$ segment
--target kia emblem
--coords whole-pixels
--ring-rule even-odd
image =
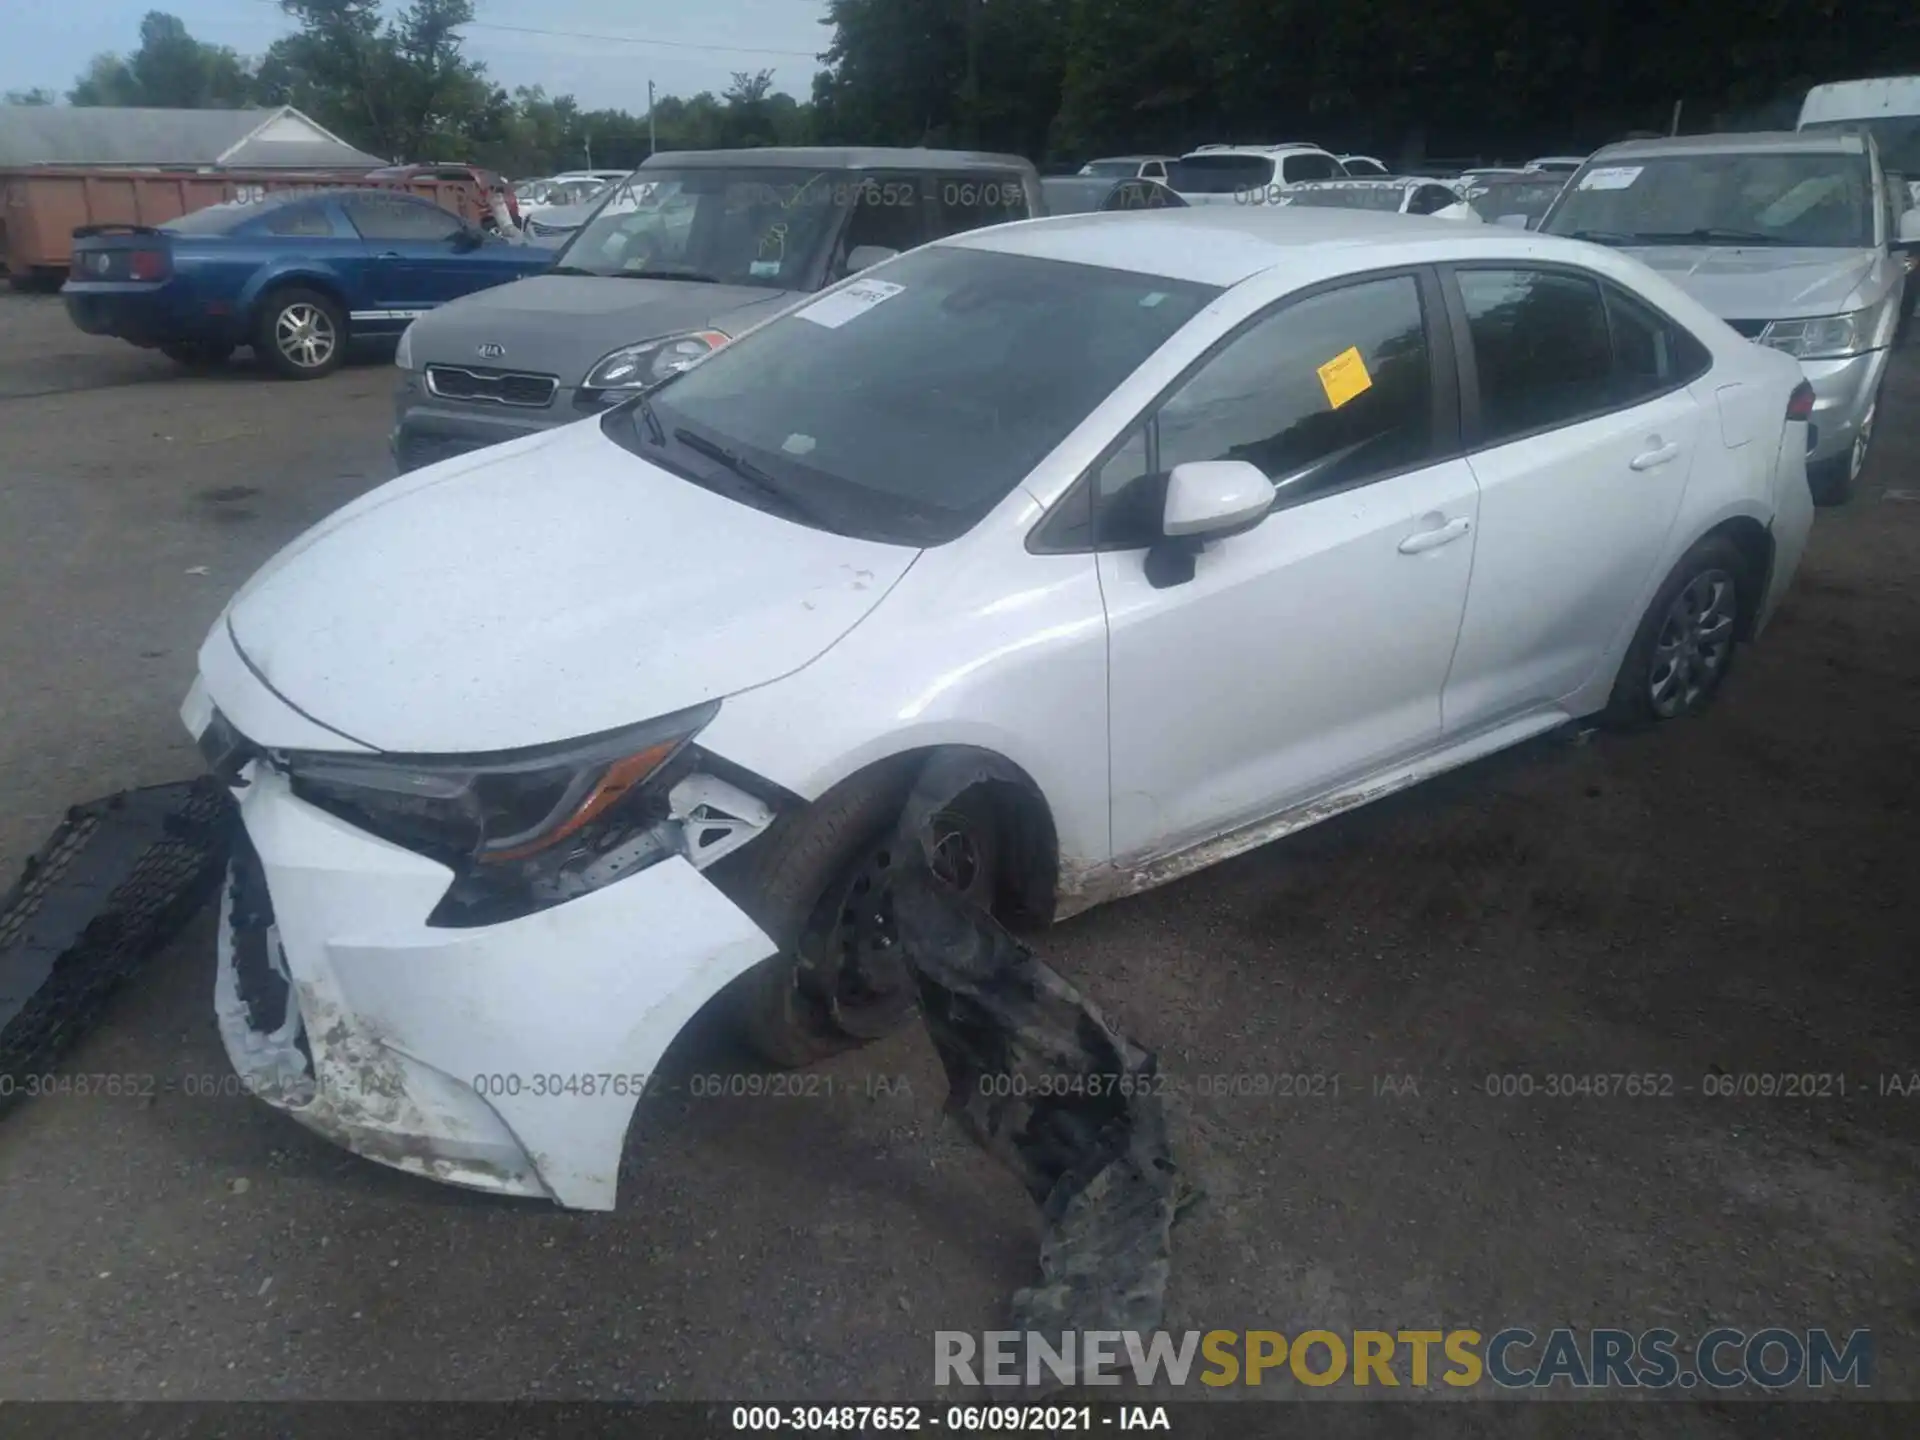
[[[497,342],[487,342],[478,346],[478,353],[482,358],[493,359],[503,358],[506,352],[505,347]]]

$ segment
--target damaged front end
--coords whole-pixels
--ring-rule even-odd
[[[215,1006],[223,1041],[245,1085],[310,1128],[368,1158],[440,1181],[591,1209],[612,1208],[627,1125],[660,1055],[699,1006],[776,946],[700,872],[765,829],[776,808],[690,742],[697,725],[684,715],[587,742],[504,756],[443,758],[223,749],[214,760],[234,782],[243,824],[223,897]]]

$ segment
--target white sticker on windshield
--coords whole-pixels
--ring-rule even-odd
[[[798,456],[810,453],[816,448],[817,443],[814,437],[799,433],[792,433],[784,440],[781,447],[784,452]]]
[[[1612,166],[1593,168],[1582,177],[1577,188],[1581,190],[1619,190],[1629,188],[1637,179],[1642,172],[1643,166]]]
[[[901,285],[874,278],[856,281],[797,312],[800,317],[827,328],[837,328],[904,290]]]

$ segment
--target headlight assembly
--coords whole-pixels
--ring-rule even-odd
[[[730,336],[715,330],[701,330],[677,335],[665,336],[623,347],[608,354],[592,367],[581,387],[586,390],[631,393],[658,383],[683,370],[729,342]]]
[[[464,757],[288,753],[283,761],[296,794],[401,846],[453,863],[504,864],[551,850],[638,794],[717,712],[717,702],[583,740],[519,751]]]
[[[1801,360],[1847,358],[1873,347],[1879,306],[1841,315],[1769,322],[1758,338],[1758,343],[1778,349]]]

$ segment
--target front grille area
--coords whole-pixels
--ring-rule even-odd
[[[1768,324],[1767,320],[1730,319],[1725,322],[1743,336],[1750,339],[1756,339],[1762,334]]]
[[[488,402],[528,408],[541,408],[551,404],[558,387],[557,376],[435,365],[426,367],[427,384],[431,393],[441,398]]]

